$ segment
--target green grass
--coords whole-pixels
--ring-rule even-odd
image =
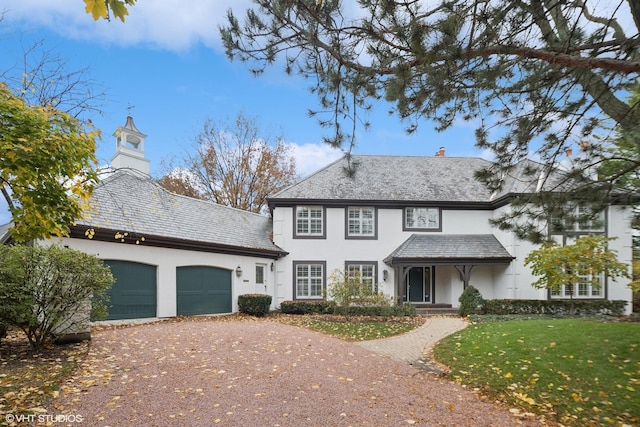
[[[617,323],[583,319],[545,319],[541,320],[520,320],[475,324],[442,340],[434,350],[434,358],[451,368],[450,377],[464,384],[479,388],[485,393],[516,406],[526,412],[545,414],[549,419],[573,426],[604,425],[640,425],[640,323],[621,322]]]
[[[297,315],[289,316],[278,316],[277,320],[281,322],[303,327],[342,339],[348,341],[364,341],[389,337],[407,332],[422,324],[424,319],[420,317],[400,317],[386,318],[382,320],[365,316],[351,317],[347,320],[342,316],[333,316],[325,315],[319,316]]]

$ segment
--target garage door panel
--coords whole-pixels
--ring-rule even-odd
[[[109,266],[116,281],[109,292],[110,302],[107,320],[144,318],[157,316],[157,283],[156,266],[126,261],[112,260],[104,260],[105,264]]]
[[[232,309],[231,276],[231,271],[212,267],[200,266],[177,267],[176,274],[177,300],[177,315],[190,315],[224,313],[229,313]]]

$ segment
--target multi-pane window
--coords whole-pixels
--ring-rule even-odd
[[[350,237],[375,237],[375,209],[372,207],[349,207],[347,211],[347,235]]]
[[[564,285],[560,290],[551,290],[551,296],[555,298],[603,298],[604,292],[603,290],[604,286],[604,276],[600,274],[596,277],[596,281],[600,283],[596,287],[590,277],[585,277],[584,282],[579,282],[573,285]]]
[[[322,237],[324,234],[324,209],[320,206],[298,206],[296,209],[296,236],[315,236]]]
[[[346,266],[347,274],[351,277],[359,277],[361,283],[371,286],[373,292],[377,292],[376,271],[376,263],[347,263]]]
[[[584,207],[578,207],[577,212],[578,220],[576,224],[576,231],[589,232],[604,232],[604,211],[599,212],[596,216],[590,215],[590,211]]]
[[[323,298],[324,278],[324,263],[295,263],[295,275],[296,297],[298,299],[303,299],[307,298],[312,299],[316,299]]]
[[[259,264],[257,265],[256,266],[256,278],[255,280],[256,284],[265,284],[265,265]]]
[[[594,214],[586,207],[581,206],[576,208],[570,214],[565,217],[553,217],[551,221],[551,229],[552,233],[556,232],[597,233],[605,232],[605,215],[604,210]]]
[[[440,212],[439,208],[409,207],[405,208],[405,220],[404,224],[406,229],[417,229],[436,230],[440,228]]]

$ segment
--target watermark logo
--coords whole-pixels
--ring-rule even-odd
[[[33,422],[42,423],[82,423],[84,420],[84,416],[77,414],[13,414],[9,413],[5,415],[5,421],[7,425],[29,423],[35,423]]]

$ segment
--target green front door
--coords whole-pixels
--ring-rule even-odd
[[[427,267],[412,267],[409,271],[405,285],[406,289],[405,295],[409,296],[407,301],[416,303],[425,302],[432,302],[432,297],[431,268]]]
[[[232,309],[232,286],[231,271],[214,267],[198,266],[177,267],[176,272],[177,304],[177,315],[191,315],[225,313],[231,313]]]
[[[109,292],[110,301],[107,320],[131,319],[157,317],[157,285],[156,266],[126,261],[112,260],[104,260],[105,264],[109,266],[116,281]]]

